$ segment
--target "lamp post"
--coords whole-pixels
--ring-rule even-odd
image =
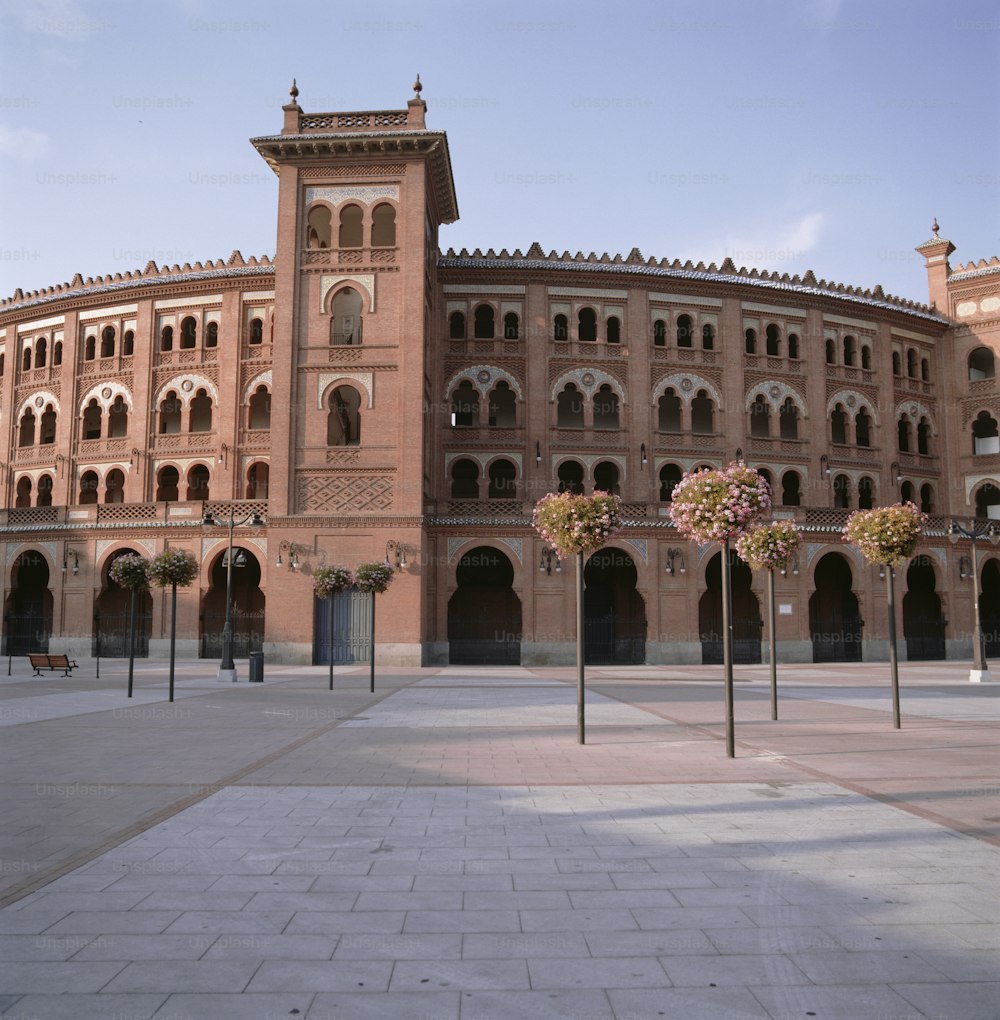
[[[980,617],[980,596],[977,549],[976,542],[981,537],[985,537],[992,545],[996,545],[1000,538],[995,525],[991,524],[984,536],[977,536],[974,523],[970,532],[960,526],[956,520],[952,519],[948,531],[948,539],[954,546],[961,536],[970,540],[972,547],[973,615],[973,663],[969,678],[969,682],[988,682],[992,679],[986,657]]]
[[[223,651],[218,675],[219,679],[228,678],[232,682],[236,682],[238,678],[232,655],[232,603],[231,594],[232,588],[233,536],[235,527],[249,524],[253,527],[262,527],[265,523],[256,510],[239,520],[235,516],[235,511],[231,509],[228,521],[219,521],[206,509],[202,523],[207,527],[213,527],[221,524],[228,527],[228,544],[226,560],[226,607],[223,634]]]

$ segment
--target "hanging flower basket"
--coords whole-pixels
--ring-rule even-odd
[[[128,590],[141,590],[149,587],[150,575],[150,561],[145,557],[135,554],[126,554],[115,559],[110,566],[108,572],[109,578],[122,588]]]
[[[855,511],[850,515],[842,532],[842,540],[856,546],[870,563],[896,567],[912,555],[928,518],[911,501],[886,507]]]
[[[757,525],[740,536],[736,542],[736,550],[740,557],[755,571],[781,569],[785,568],[792,555],[801,544],[800,534],[791,521],[775,521],[768,524]]]
[[[603,546],[620,528],[620,497],[597,490],[592,497],[565,492],[560,494],[549,493],[536,503],[533,513],[533,524],[540,537],[564,559],[578,553],[589,553]]]
[[[375,561],[361,564],[355,569],[354,582],[357,589],[363,592],[378,594],[385,592],[392,582],[395,575],[394,569],[384,562]]]
[[[771,507],[771,491],[766,479],[755,470],[742,463],[733,462],[723,469],[702,471],[685,475],[673,490],[670,517],[680,533],[701,545],[717,541],[722,542],[740,535]]]
[[[313,574],[313,589],[316,597],[325,600],[348,588],[354,583],[354,579],[350,571],[346,568],[338,566],[318,568]]]
[[[168,550],[153,558],[149,566],[149,577],[153,584],[163,588],[175,585],[179,587],[189,587],[198,575],[198,563],[193,554],[187,551],[179,550]]]

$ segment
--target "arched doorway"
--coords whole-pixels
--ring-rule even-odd
[[[645,647],[647,624],[643,597],[636,590],[637,572],[634,562],[628,554],[618,548],[611,547],[596,551],[586,563],[584,574],[584,638],[585,662],[593,664],[640,664],[645,662]]]
[[[940,598],[936,592],[936,581],[933,567],[925,556],[914,558],[908,567],[906,579],[908,589],[902,600],[903,612],[903,628],[906,642],[907,660],[945,659],[945,634]]]
[[[48,561],[39,551],[28,549],[19,554],[14,562],[11,574],[11,590],[6,601],[5,609],[3,654],[14,655],[48,651],[53,619],[53,596],[48,587],[50,575]]]
[[[329,600],[314,598],[314,637],[313,658],[314,664],[330,664],[332,654],[334,664],[345,664],[368,661],[371,623],[371,596],[352,588],[333,596],[332,638]]]
[[[986,656],[992,658],[1000,658],[1000,561],[992,557],[984,563],[981,570],[980,622],[984,638]]]
[[[858,601],[852,590],[853,577],[850,565],[842,555],[832,552],[823,556],[817,565],[814,576],[815,589],[809,600],[810,623],[814,662],[861,661],[862,622],[860,615]]]
[[[245,659],[250,652],[262,650],[265,618],[265,597],[260,588],[261,570],[259,562],[251,551],[243,547],[234,546],[232,550],[233,559],[232,574],[232,656]],[[210,574],[210,588],[203,599],[201,619],[201,658],[222,658],[226,608],[227,568],[229,552],[227,548],[216,559]]]
[[[107,561],[102,572],[102,589],[95,606],[95,626],[92,654],[108,658],[119,658],[128,657],[130,628],[131,592],[120,587],[109,575],[110,568],[116,559],[126,555],[143,555],[132,549],[124,549],[114,553]],[[147,657],[152,626],[152,597],[149,590],[139,592],[137,599],[135,657]]]
[[[753,664],[761,662],[761,639],[762,621],[758,599],[751,589],[752,573],[749,568],[738,556],[734,550],[729,548],[732,597],[731,621],[733,640],[733,664]],[[722,592],[722,552],[717,552],[706,567],[706,590],[699,600],[699,624],[703,664],[721,664],[723,659]]]
[[[503,553],[491,547],[479,546],[462,555],[456,570],[457,588],[449,601],[448,618],[449,661],[453,664],[470,665],[520,665],[521,620],[521,601],[513,590],[514,570],[510,559]]]

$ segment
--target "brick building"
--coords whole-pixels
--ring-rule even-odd
[[[917,248],[927,261],[928,305],[816,279],[722,265],[564,252],[440,252],[439,229],[459,217],[447,138],[427,125],[419,88],[404,110],[306,114],[293,91],[280,132],[251,141],[279,178],[276,256],[161,267],[74,281],[0,302],[2,552],[5,651],[37,649],[118,655],[124,650],[125,597],[108,578],[108,565],[120,553],[190,549],[202,564],[199,582],[179,596],[180,653],[213,657],[220,653],[230,531],[237,655],[260,648],[279,661],[349,661],[367,650],[366,600],[338,596],[332,639],[325,607],[312,598],[310,574],[319,565],[388,559],[402,567],[378,614],[378,657],[387,663],[566,662],[574,658],[572,574],[547,552],[529,525],[533,501],[556,488],[615,490],[625,502],[628,527],[587,565],[587,645],[593,662],[708,662],[720,657],[720,551],[682,543],[668,521],[670,492],[684,470],[742,458],[769,476],[777,515],[797,521],[805,540],[793,568],[777,580],[779,655],[785,662],[885,657],[884,584],[838,534],[850,509],[911,499],[931,514],[930,534],[901,576],[898,626],[910,659],[971,655],[971,543],[946,541],[950,518],[984,531],[1000,513],[1000,401],[995,368],[1000,351],[1000,260],[951,266],[952,244],[938,233]],[[763,578],[735,567],[736,655],[760,662]],[[989,653],[1000,651],[1000,550],[982,540],[976,548]],[[141,605],[142,647],[162,652],[169,623],[166,599],[156,590]]]

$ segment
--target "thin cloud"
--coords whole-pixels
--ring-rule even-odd
[[[48,152],[51,146],[51,139],[46,133],[24,128],[10,128],[4,125],[0,125],[0,155],[23,160],[31,160],[39,157]]]
[[[766,269],[786,269],[799,263],[818,246],[826,220],[826,214],[818,211],[804,214],[784,224],[769,223],[757,229],[745,226],[720,240],[714,240],[698,246],[697,252],[684,253],[681,258],[695,261],[713,261],[719,264],[728,257],[739,267]]]

